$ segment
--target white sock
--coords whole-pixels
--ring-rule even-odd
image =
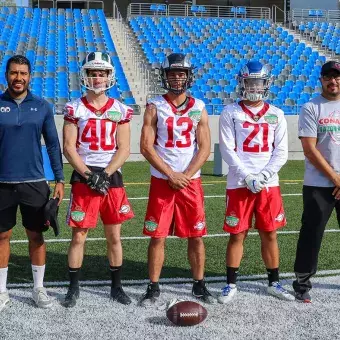
[[[45,270],[45,265],[41,266],[32,265],[32,270],[34,285],[34,289],[43,287],[43,283]]]
[[[2,293],[6,292],[7,279],[8,267],[4,268],[0,268],[0,293]]]

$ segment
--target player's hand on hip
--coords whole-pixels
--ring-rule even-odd
[[[267,180],[265,176],[261,173],[257,174],[249,174],[245,179],[246,185],[248,189],[254,193],[258,193],[266,186],[267,182]]]
[[[177,172],[173,172],[171,176],[169,176],[169,178],[168,182],[171,188],[175,189],[176,190],[182,189],[189,185],[190,181],[190,178],[186,175],[182,173]]]
[[[340,198],[340,174],[337,174],[335,178],[334,177],[333,182],[335,186],[335,187],[332,193],[332,195],[333,195],[335,199],[339,200]]]
[[[58,206],[60,205],[64,197],[64,183],[56,183],[54,190],[53,197],[54,199],[58,198]]]

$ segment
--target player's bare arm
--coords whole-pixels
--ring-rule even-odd
[[[188,167],[184,172],[190,179],[197,171],[199,171],[207,160],[210,154],[211,145],[211,141],[209,123],[207,111],[203,109],[201,119],[197,127],[196,134],[197,144],[199,149],[198,151],[190,163]]]
[[[185,187],[189,184],[190,180],[188,176],[181,173],[177,173],[172,170],[159,156],[156,152],[154,148],[154,142],[156,137],[157,125],[157,111],[156,106],[152,104],[147,106],[144,115],[144,120],[143,124],[141,137],[140,148],[141,153],[148,161],[151,165],[163,174],[168,177],[169,183],[173,188],[180,189]]]
[[[117,142],[117,151],[112,158],[112,159],[108,165],[105,169],[105,172],[110,176],[122,166],[130,155],[130,123],[126,123],[122,124],[118,124],[116,140]]]
[[[317,142],[317,138],[313,137],[300,137],[305,157],[320,171],[335,184],[335,188],[333,192],[333,196],[337,199],[340,199],[340,175],[335,172],[334,170],[325,159],[316,147]]]
[[[86,166],[81,158],[77,152],[76,146],[78,131],[77,125],[73,123],[68,121],[64,121],[63,132],[63,153],[66,158],[73,168],[81,175],[86,178],[85,172],[91,172],[87,166]]]

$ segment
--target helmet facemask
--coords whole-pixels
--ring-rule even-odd
[[[270,79],[264,78],[244,78],[240,79],[241,94],[242,98],[243,98],[250,101],[257,101],[266,99],[268,96],[270,83]]]
[[[187,69],[166,69],[162,72],[165,73],[161,75],[162,79],[163,87],[164,88],[173,93],[177,95],[184,93],[190,86],[191,88],[192,81],[192,77],[188,77],[189,70]]]
[[[81,80],[81,84],[87,89],[97,94],[104,92],[113,87],[115,83],[115,79],[114,68],[111,62],[111,58],[107,53],[97,52],[90,52],[86,57],[83,62],[80,76]],[[91,73],[95,73],[95,76],[92,76]],[[101,78],[107,78],[102,80]]]
[[[184,93],[188,89],[192,86],[193,80],[193,68],[188,58],[184,54],[178,53],[172,53],[166,57],[161,66],[160,71],[160,75],[162,83],[162,87],[167,90],[177,95]]]
[[[99,94],[106,91],[110,88],[115,85],[115,79],[114,79],[112,74],[112,70],[102,70],[98,72],[98,70],[96,69],[85,69],[84,71],[85,75],[82,79],[82,84],[86,89],[91,91],[95,93],[95,94]],[[98,74],[94,76],[92,75],[94,71]]]
[[[240,98],[251,101],[259,101],[267,99],[269,95],[269,90],[272,80],[272,79],[268,65],[264,65],[257,61],[251,61],[244,65],[241,69],[238,74],[237,81],[238,79],[238,93]]]

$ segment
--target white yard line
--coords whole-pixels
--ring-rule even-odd
[[[122,240],[146,240],[150,238],[146,236],[128,236],[126,237],[121,237]],[[46,239],[45,242],[48,243],[60,243],[69,242],[72,240],[70,239]],[[212,234],[204,236],[202,237],[207,238],[211,238],[228,237],[228,233],[224,233],[220,234]],[[297,230],[293,230],[291,231],[277,231],[277,234],[286,235],[297,234],[300,232]],[[99,238],[92,238],[88,237],[86,241],[105,241],[106,239],[101,237]],[[26,240],[12,240],[10,244],[27,243],[29,242]],[[340,229],[327,229],[326,228],[325,233],[336,233],[340,232]],[[258,232],[249,232],[248,235],[253,236],[259,236]],[[180,240],[181,239],[175,236],[169,236],[166,238],[172,239],[176,239]]]
[[[99,285],[110,285],[112,281],[104,280],[87,280],[83,281],[80,281],[80,285],[96,286]],[[192,278],[160,278],[160,283],[179,283],[192,282]],[[238,278],[239,281],[250,280],[260,280],[267,279],[267,274],[260,275],[256,275],[240,276]],[[322,270],[317,272],[316,276],[334,276],[340,274],[340,269],[335,270]],[[146,284],[150,282],[148,279],[144,279],[140,280],[122,280],[123,285],[137,285]],[[48,287],[65,286],[69,286],[69,281],[53,281],[51,282],[44,282],[44,286]],[[10,284],[6,284],[8,288],[21,288],[32,287],[32,283],[14,283]],[[215,277],[207,277],[204,279],[208,282],[225,282],[225,276],[217,276]],[[280,278],[292,278],[296,276],[292,271],[287,273],[280,273]]]
[[[203,197],[206,198],[225,198],[225,195],[207,195]],[[147,197],[134,197],[130,198],[127,199],[131,200],[146,200],[149,198]],[[283,197],[288,196],[302,196],[302,194],[300,193],[296,193],[294,194],[282,194]],[[62,200],[65,201],[69,201],[69,198],[66,198]]]

